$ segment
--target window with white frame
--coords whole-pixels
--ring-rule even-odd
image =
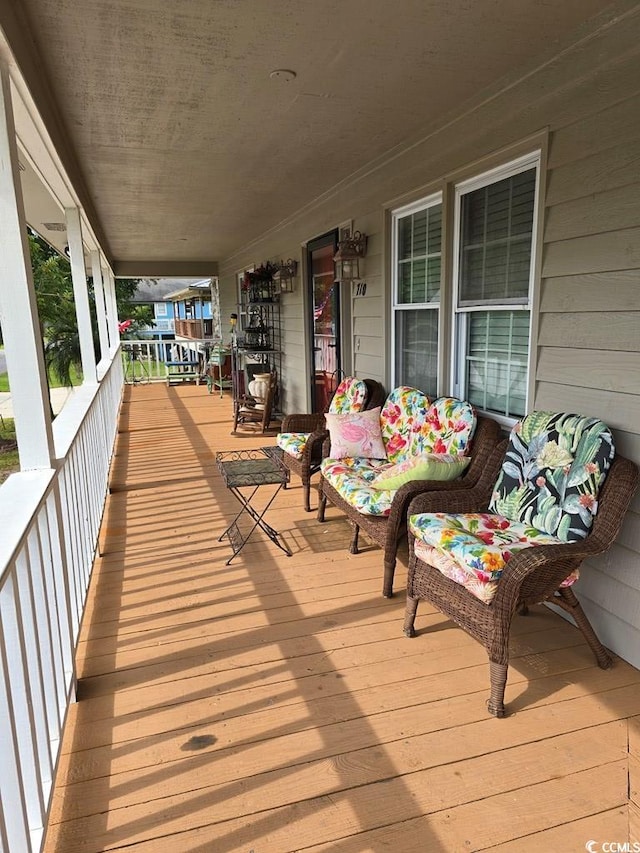
[[[168,312],[168,307],[166,303],[154,303],[155,315],[157,317],[166,317]]]
[[[454,336],[456,351],[456,394],[467,399],[479,409],[511,420],[526,414],[529,354],[530,312],[533,266],[539,157],[537,153],[456,186],[456,214],[454,260]]]
[[[437,395],[438,339],[441,277],[442,205],[441,193],[393,212],[393,315],[392,346],[394,355],[393,380],[395,385],[405,384],[418,388],[433,398]]]

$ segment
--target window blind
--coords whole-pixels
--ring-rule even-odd
[[[396,344],[395,361],[395,375],[400,383],[418,388],[431,397],[435,397],[437,393],[438,316],[439,312],[437,308],[423,309],[395,310],[395,340]]]
[[[536,176],[536,169],[530,169],[467,193],[461,197],[461,222],[459,307],[487,304],[527,303],[528,299],[530,275]]]
[[[529,311],[477,311],[467,315],[466,379],[467,399],[474,405],[483,410],[497,412],[510,417],[520,417],[525,414],[527,375],[527,364],[529,344]]]
[[[437,204],[398,219],[398,236],[397,240],[398,268],[397,304],[414,304],[438,301],[440,290],[442,222],[442,205]]]

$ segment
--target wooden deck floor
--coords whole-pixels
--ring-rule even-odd
[[[70,712],[45,848],[46,853],[68,853],[126,849],[127,853],[243,853],[411,851],[583,851],[588,840],[625,842],[637,838],[640,773],[640,672],[618,660],[611,672],[598,670],[578,631],[544,608],[515,621],[507,698],[511,716],[501,721],[487,716],[488,668],[484,649],[423,603],[418,613],[418,636],[410,641],[402,635],[404,564],[397,573],[395,599],[381,598],[382,558],[377,547],[349,556],[347,523],[331,508],[324,526],[302,510],[299,480],[279,495],[268,516],[294,552],[290,559],[264,538],[256,537],[228,567],[229,544],[215,541],[238,507],[215,468],[216,450],[263,445],[264,437],[230,437],[230,400],[208,395],[203,387],[162,386],[127,388],[109,498],[78,652],[79,700]]]

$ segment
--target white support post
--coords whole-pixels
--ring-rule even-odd
[[[116,346],[119,346],[120,342],[119,321],[117,298],[116,281],[112,271],[110,271],[111,287],[111,293],[113,308],[113,320],[115,333],[114,338]]]
[[[75,305],[78,327],[84,384],[97,384],[96,360],[94,347],[84,254],[81,229],[80,214],[78,208],[67,208],[65,211]]]
[[[103,288],[105,307],[106,328],[109,348],[108,352],[111,356],[111,349],[113,345],[113,332],[111,323],[110,294],[110,286],[109,271],[107,267],[102,267],[101,271],[102,275]]]
[[[109,349],[107,327],[107,321],[100,255],[99,251],[95,250],[91,252],[92,273],[96,311],[99,335],[101,360],[109,358]]]
[[[22,192],[19,175],[18,157],[10,89],[10,76],[3,63],[0,67],[0,233],[2,244],[0,254],[0,323],[3,333],[21,470],[51,469],[55,457],[52,434],[49,395],[35,291],[33,281]]]
[[[112,357],[115,353],[120,343],[120,337],[118,325],[117,305],[115,287],[115,280],[112,271],[109,269],[107,273],[106,285],[108,286],[106,292],[107,314],[109,319],[110,339],[110,353]]]

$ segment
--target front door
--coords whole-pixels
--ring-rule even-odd
[[[325,410],[341,371],[339,283],[334,280],[335,274],[333,258],[337,249],[338,231],[332,231],[308,243],[307,249],[307,277],[310,335],[312,350],[310,363],[312,367],[311,384],[313,412],[321,412]]]

